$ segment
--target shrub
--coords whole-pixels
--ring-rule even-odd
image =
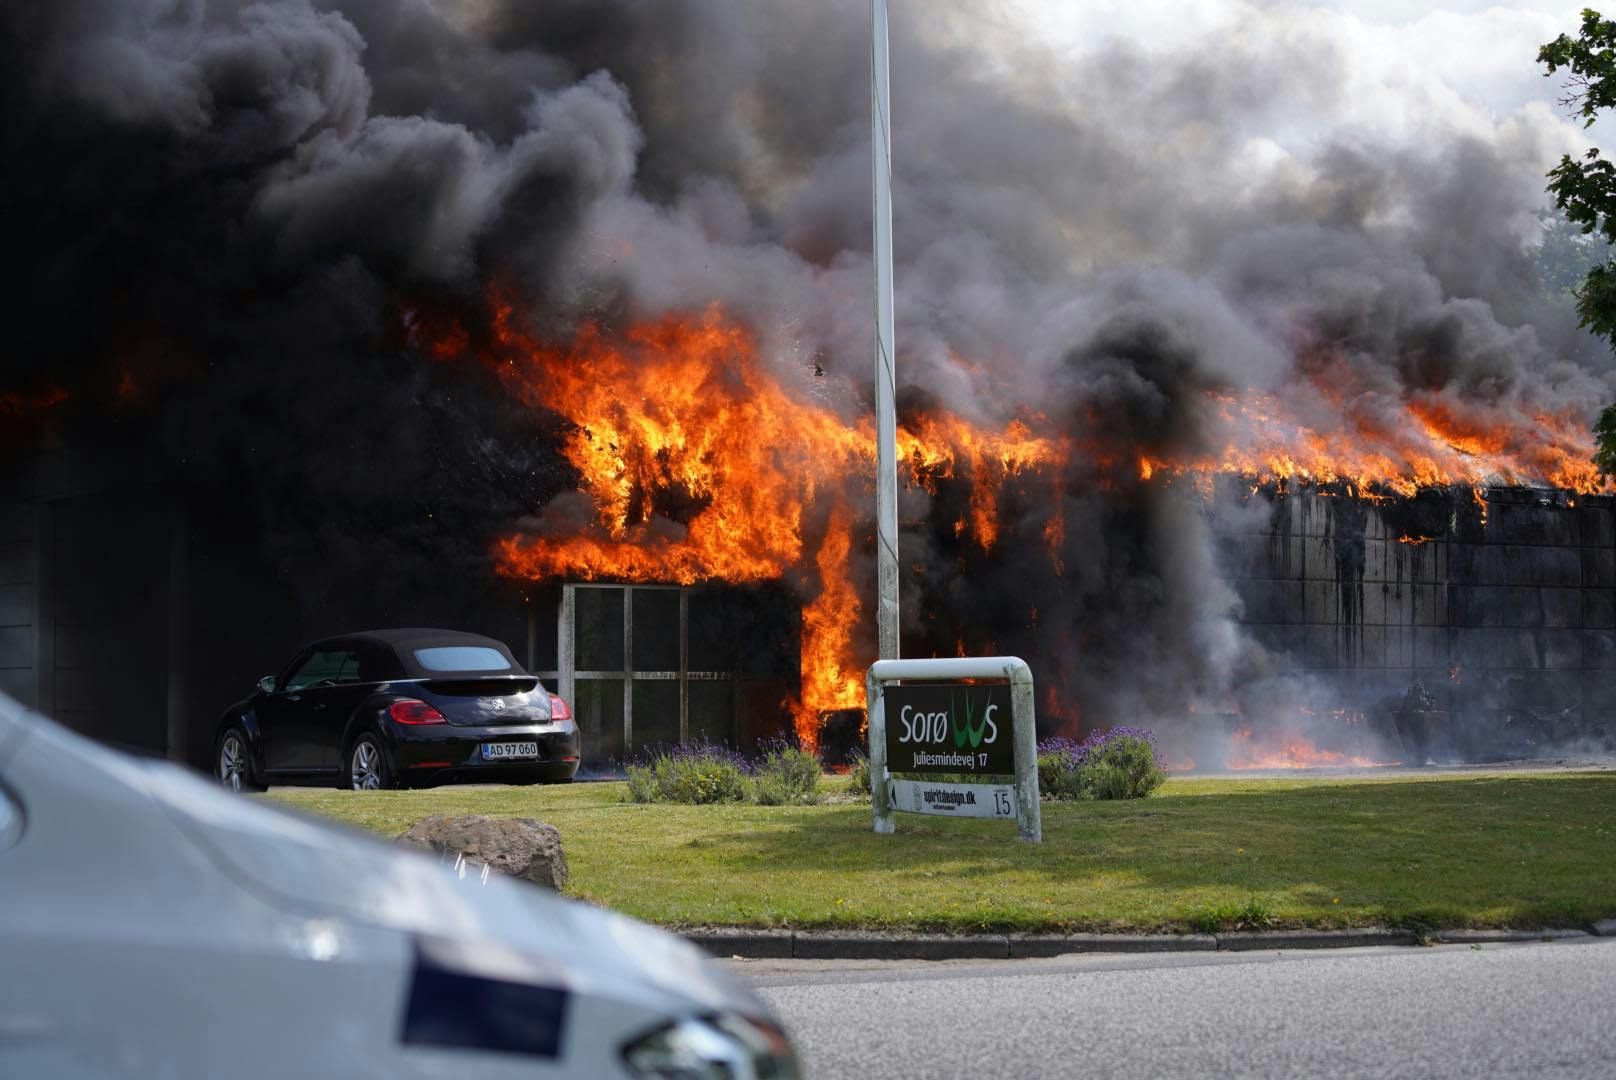
[[[1039,746],[1038,768],[1040,793],[1043,797],[1057,799],[1111,799],[1147,797],[1165,781],[1165,774],[1157,762],[1153,735],[1145,729],[1117,728],[1110,731],[1093,735],[1081,743],[1062,738],[1048,740]]]
[[[637,803],[650,803],[656,801],[656,786],[653,768],[648,764],[630,763],[626,768],[628,784],[627,795],[629,801]]]
[[[793,805],[818,803],[819,797],[818,788],[822,771],[820,763],[816,756],[788,742],[780,741],[766,746],[757,766],[753,785],[754,799],[761,805]]]
[[[631,801],[642,803],[665,802],[696,804],[743,801],[747,794],[747,777],[753,768],[740,754],[702,741],[677,745],[657,751],[647,762],[633,764],[628,767],[628,796]]]
[[[852,790],[866,798],[872,798],[869,758],[861,751],[855,750],[848,757],[849,767],[849,775],[852,782]]]
[[[1084,798],[1107,799],[1143,798],[1155,791],[1165,780],[1165,772],[1158,766],[1154,747],[1147,737],[1139,734],[1116,735],[1090,753],[1079,770],[1079,788]]]
[[[1080,797],[1077,785],[1079,766],[1086,751],[1077,743],[1069,739],[1056,738],[1039,745],[1037,763],[1039,792],[1041,797],[1051,799],[1074,799]]]

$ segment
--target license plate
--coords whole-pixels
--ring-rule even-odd
[[[498,742],[482,744],[482,755],[484,760],[532,759],[538,757],[538,744],[534,742]]]

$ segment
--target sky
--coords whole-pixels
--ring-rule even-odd
[[[1495,139],[1509,136],[1511,127],[1525,124],[1555,129],[1542,148],[1549,164],[1569,147],[1585,145],[1578,124],[1566,120],[1555,101],[1561,79],[1544,77],[1535,59],[1538,47],[1561,33],[1575,33],[1583,3],[1493,3],[1465,0],[1436,4],[1385,0],[1071,0],[1002,0],[1006,35],[1031,33],[1055,51],[1083,53],[1121,41],[1149,56],[1183,56],[1204,48],[1249,48],[1255,63],[1281,64],[1288,55],[1326,47],[1342,67],[1344,92],[1329,102],[1312,101],[1298,107],[1270,133],[1287,146],[1342,132],[1360,131],[1382,140],[1416,143],[1440,134],[1465,133]]]

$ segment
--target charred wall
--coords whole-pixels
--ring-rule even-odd
[[[339,509],[312,492],[295,509],[307,525],[305,546],[290,551],[266,525],[261,492],[245,474],[226,486],[190,484],[144,430],[99,423],[89,435],[68,424],[45,431],[30,445],[1,447],[0,462],[0,691],[82,733],[119,747],[208,765],[216,720],[231,703],[247,696],[260,676],[278,670],[304,643],[334,634],[382,626],[438,625],[485,633],[507,641],[521,654],[528,624],[522,593],[488,566],[430,556],[397,562],[361,553],[388,551],[384,534],[396,531],[388,518],[335,538],[321,535]]]
[[[180,713],[180,702],[169,693],[172,636],[180,627],[168,619],[174,586],[172,555],[184,535],[181,520],[162,494],[157,460],[149,447],[111,435],[112,453],[88,453],[77,443],[50,435],[0,473],[0,691],[94,737],[135,750],[162,753],[169,747],[171,719]]]
[[[1345,709],[1384,721],[1412,684],[1422,684],[1447,716],[1438,752],[1475,760],[1604,742],[1616,728],[1616,542],[1612,498],[1494,487],[1481,502],[1470,489],[1424,491],[1413,497],[1368,498],[1312,487],[1295,491],[1268,489],[1250,493],[1242,512],[1221,516],[1217,526],[1221,560],[1243,603],[1242,621],[1251,635],[1285,665],[1315,682],[1317,707]]]

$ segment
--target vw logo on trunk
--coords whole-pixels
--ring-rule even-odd
[[[489,704],[492,709],[500,711],[504,710],[506,706],[503,699],[496,698],[490,700]]]

